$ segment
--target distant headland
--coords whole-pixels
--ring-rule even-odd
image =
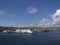
[[[7,32],[11,33],[9,32],[21,33],[32,33],[34,31],[38,32],[41,31],[48,32],[50,30],[60,30],[60,27],[43,27],[45,28],[39,27],[4,27],[0,26],[0,32],[5,32],[3,33]]]

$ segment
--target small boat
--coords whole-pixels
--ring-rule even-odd
[[[49,30],[44,30],[44,32],[49,32]]]

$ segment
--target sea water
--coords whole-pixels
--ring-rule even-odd
[[[4,34],[3,33],[1,34],[0,35],[0,45],[60,45],[60,31],[58,30],[54,30],[56,31],[43,32],[39,32],[36,34],[6,34],[8,33]]]

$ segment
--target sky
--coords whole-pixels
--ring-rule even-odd
[[[57,26],[55,27],[60,27],[60,0],[0,0],[0,26],[8,26],[21,27],[52,27]]]

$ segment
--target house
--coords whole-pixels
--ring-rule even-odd
[[[7,30],[2,31],[5,33],[11,33],[13,31]]]

